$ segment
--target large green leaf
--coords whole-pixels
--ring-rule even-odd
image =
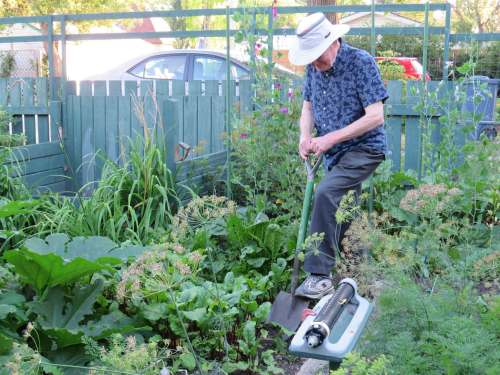
[[[14,266],[17,274],[27,283],[34,286],[39,293],[49,287],[68,284],[74,282],[83,277],[89,275],[108,267],[99,263],[80,258],[76,258],[66,264],[61,257],[55,254],[39,254],[22,247],[22,249],[7,251],[4,256],[7,261]]]
[[[55,253],[67,261],[80,257],[89,260],[100,260],[100,263],[106,262],[116,264],[126,260],[130,257],[135,257],[141,254],[147,249],[143,246],[131,245],[120,246],[107,237],[98,236],[84,237],[77,237],[70,239],[65,233],[57,233],[47,236],[44,240],[36,237],[26,240],[24,245],[30,250],[42,254]]]
[[[70,302],[65,302],[63,288],[58,286],[49,290],[45,301],[41,302],[36,301],[30,304],[32,312],[38,315],[38,322],[45,332],[56,341],[59,347],[64,347],[81,343],[80,339],[83,334],[84,327],[80,326],[80,322],[88,315],[93,314],[93,306],[103,289],[103,284],[102,280],[97,280],[94,284],[84,287],[75,287],[73,290],[73,297]]]
[[[116,309],[103,316],[97,321],[90,321],[83,329],[84,334],[95,338],[96,339],[100,339],[108,337],[114,333],[122,333],[120,334],[128,333],[139,330],[144,331],[150,331],[152,327],[136,327],[136,321],[122,313],[122,312]]]

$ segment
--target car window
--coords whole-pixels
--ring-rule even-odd
[[[196,56],[194,60],[193,77],[194,80],[224,80],[227,74],[226,69],[226,60],[221,58],[206,56]],[[231,65],[231,77],[234,79],[249,79],[249,73],[243,68],[233,63]]]
[[[193,77],[194,80],[221,80],[225,77],[226,71],[226,66],[225,61],[219,58],[204,56],[198,56],[194,58]]]
[[[249,71],[241,67],[234,64],[232,64],[232,68],[233,74],[232,72],[233,77],[239,80],[246,79],[250,79],[250,76]]]
[[[148,59],[140,63],[130,70],[129,73],[141,78],[160,79],[176,79],[183,80],[186,62],[186,55],[173,55],[171,56],[165,55]]]

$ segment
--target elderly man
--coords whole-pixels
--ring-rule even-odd
[[[296,29],[296,39],[289,52],[289,61],[295,65],[306,65],[302,112],[300,122],[299,154],[304,160],[311,154],[319,155],[323,154],[325,158],[325,175],[315,192],[310,229],[310,233],[325,234],[317,252],[309,251],[306,256],[304,268],[309,275],[296,291],[297,295],[313,299],[318,299],[334,290],[331,271],[335,265],[335,256],[347,226],[336,222],[335,213],[343,196],[350,190],[354,190],[359,197],[362,182],[367,179],[385,158],[386,140],[384,129],[383,103],[388,97],[377,66],[373,57],[365,51],[352,47],[340,38],[350,30],[348,25],[332,25],[321,12],[304,17]],[[316,136],[312,135],[313,127],[316,131]]]

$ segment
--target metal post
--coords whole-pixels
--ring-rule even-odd
[[[376,44],[375,37],[376,39],[375,30],[375,1],[373,0],[371,2],[371,52],[372,56],[375,56]]]
[[[67,70],[67,63],[66,40],[66,26],[65,15],[62,15],[61,22],[61,27],[62,49],[62,67],[61,88],[61,92],[63,104],[65,102],[66,98],[66,92]]]
[[[269,7],[268,12],[268,53],[269,75],[269,86],[271,90],[272,88],[272,72],[273,52],[273,40],[274,36],[273,27],[273,11],[272,7]]]
[[[443,75],[442,79],[446,81],[448,78],[448,65],[447,63],[449,59],[450,38],[451,20],[451,5],[448,3],[446,3],[446,7],[445,30],[444,47],[443,60],[444,58],[443,65]]]
[[[48,48],[48,55],[49,73],[50,95],[50,100],[56,100],[55,74],[54,66],[53,53],[53,16],[49,16],[48,25],[48,34],[47,38]]]
[[[230,200],[232,196],[231,185],[231,100],[230,93],[231,83],[230,60],[230,15],[229,8],[227,5],[226,10],[226,36],[227,58],[226,85],[227,83],[226,98],[226,120],[227,142],[227,165],[226,188],[227,196]]]
[[[252,23],[251,30],[253,38],[250,46],[251,50],[250,52],[251,66],[251,75],[250,79],[251,79],[250,83],[252,90],[251,100],[252,100],[251,104],[251,108],[255,108],[255,93],[254,86],[256,82],[256,54],[255,50],[256,44],[255,42],[257,34],[256,29],[257,29],[256,24],[257,26],[256,17],[256,11],[255,6],[252,10]]]
[[[373,0],[371,2],[371,53],[375,58],[376,48],[376,42],[375,37],[376,39],[375,30],[375,1]],[[373,211],[374,190],[373,187],[373,175],[370,176],[369,185],[369,189],[370,191],[368,204],[369,216],[371,219],[371,214]]]
[[[422,80],[425,84],[426,80],[427,64],[428,55],[429,33],[429,1],[427,0],[425,4],[425,13],[424,30],[423,51],[423,71]]]

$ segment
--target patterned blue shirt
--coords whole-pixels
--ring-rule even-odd
[[[312,102],[313,116],[318,136],[322,136],[328,133],[345,127],[362,117],[365,113],[364,108],[379,101],[385,101],[388,96],[375,60],[368,52],[353,47],[342,41],[332,68],[325,72],[317,71],[311,63],[307,66],[306,71],[303,96],[305,101]],[[334,146],[325,154],[325,166],[330,170],[347,151],[355,149],[366,149],[373,152],[387,153],[387,146],[385,132],[382,124],[379,126],[358,137],[345,141]]]

